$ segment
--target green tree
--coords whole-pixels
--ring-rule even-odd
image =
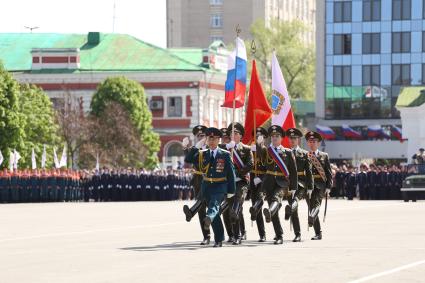
[[[266,27],[263,20],[257,20],[251,27],[251,33],[255,41],[256,51],[253,56],[250,51],[251,42],[247,42],[246,44],[249,57],[254,57],[257,61],[257,66],[262,77],[266,89],[270,89],[271,71],[271,54],[275,49],[287,86],[288,92],[291,98],[299,98],[309,100],[314,100],[314,84],[315,62],[315,50],[313,45],[306,44],[303,38],[304,32],[308,30],[306,26],[300,21],[285,22],[279,21],[272,21],[270,27]]]
[[[158,134],[154,133],[152,129],[152,115],[150,110],[148,107],[144,89],[138,82],[130,80],[124,77],[110,77],[98,86],[97,90],[93,97],[91,104],[91,113],[99,118],[103,112],[104,112],[109,102],[117,102],[122,105],[124,109],[128,112],[131,120],[138,132],[142,144],[149,150],[144,157],[144,160],[140,160],[140,164],[134,164],[137,165],[142,165],[147,168],[152,168],[156,166],[158,162],[157,152],[159,151],[160,143]]]
[[[22,158],[19,163],[20,168],[31,168],[31,154],[33,147],[37,158],[37,166],[40,167],[41,156],[44,143],[46,146],[46,150],[49,150],[49,154],[47,154],[47,164],[51,164],[52,157],[51,150],[52,146],[60,143],[60,139],[58,135],[58,126],[55,119],[52,103],[47,95],[40,88],[33,85],[21,84],[20,86],[19,99],[19,110],[24,120],[24,131],[25,135],[24,140],[24,146],[21,153]]]
[[[24,148],[24,124],[25,122],[19,110],[19,85],[17,81],[13,79],[12,75],[7,72],[0,61],[0,149],[5,159],[0,167],[8,167],[9,155],[11,150],[15,149],[19,151]]]

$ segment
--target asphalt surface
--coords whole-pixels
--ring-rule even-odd
[[[273,230],[271,223],[267,225],[267,243],[258,243],[257,225],[251,225],[248,212],[249,202],[245,203],[245,216],[248,238],[241,246],[225,245],[220,249],[200,246],[201,234],[197,217],[189,223],[185,221],[182,209],[184,202],[77,203],[19,204],[0,204],[0,282],[196,282],[277,282],[425,282],[425,202],[407,203],[396,201],[359,201],[329,200],[327,220],[323,225],[323,241],[310,241],[314,230],[307,231],[305,202],[299,206],[303,241],[299,243],[292,243],[293,235],[286,220],[284,224],[284,245],[276,246],[272,244]]]

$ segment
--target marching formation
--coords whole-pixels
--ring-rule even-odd
[[[295,235],[294,242],[301,242],[300,221],[298,215],[298,203],[303,199],[307,201],[309,212],[308,225],[314,228],[315,234],[312,240],[322,240],[322,235],[319,214],[323,198],[325,198],[325,213],[333,178],[328,154],[318,149],[322,139],[321,135],[313,131],[308,131],[304,136],[310,150],[305,150],[299,147],[303,135],[300,130],[293,128],[284,131],[281,126],[273,125],[267,129],[260,127],[253,130],[254,141],[252,145],[244,145],[241,141],[246,132],[240,123],[233,123],[227,128],[219,129],[206,127],[201,125],[194,127],[192,132],[195,137],[195,145],[189,146],[189,138],[182,140],[185,151],[185,162],[193,165],[193,176],[192,180],[196,201],[191,207],[184,205],[183,210],[188,222],[198,213],[203,239],[200,245],[209,245],[211,237],[210,226],[214,233],[214,247],[221,247],[225,237],[224,227],[225,225],[229,243],[239,246],[246,237],[243,208],[247,195],[251,198],[252,205],[249,210],[252,221],[256,221],[259,235],[259,242],[266,242],[265,223],[272,223],[275,232],[274,241],[276,245],[283,243],[283,230],[279,213],[284,201],[288,201],[285,207],[285,219],[293,224]],[[284,137],[289,139],[290,149],[281,145]],[[266,139],[270,139],[270,143],[266,143]]]
[[[6,169],[0,172],[0,203],[56,202],[85,201],[105,202],[110,201],[161,201],[183,199],[190,199],[193,195],[189,177],[189,172],[185,170],[162,170],[154,171],[129,169],[113,170],[103,169],[90,172],[86,170],[78,171],[67,169],[15,170],[11,172]]]

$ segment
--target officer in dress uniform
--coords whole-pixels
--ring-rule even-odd
[[[348,172],[346,175],[346,185],[347,199],[352,201],[356,194],[356,190],[357,182],[356,175],[353,171],[354,167],[350,165],[348,168],[349,171]]]
[[[230,152],[236,172],[236,195],[229,200],[229,208],[223,212],[223,217],[225,222],[230,222],[231,224],[234,237],[233,245],[240,245],[243,238],[246,239],[246,235],[245,226],[243,220],[243,204],[248,193],[249,181],[249,173],[253,167],[253,160],[250,147],[242,143],[241,141],[245,133],[244,128],[240,123],[236,123],[229,125],[228,132],[231,136],[232,140],[225,146]]]
[[[206,216],[207,204],[202,196],[202,173],[200,170],[201,163],[196,159],[192,158],[194,153],[207,148],[206,144],[206,135],[207,127],[202,125],[198,125],[193,128],[192,132],[195,137],[195,146],[189,148],[189,139],[187,138],[183,139],[183,144],[185,155],[185,162],[193,165],[193,176],[191,182],[194,189],[195,198],[196,200],[194,205],[190,208],[186,205],[182,208],[186,216],[186,221],[190,221],[196,213],[198,213],[199,221],[201,226],[201,230],[203,235],[203,239],[200,245],[209,245],[210,241],[210,231],[209,227],[205,228],[203,222]]]
[[[300,223],[298,215],[298,203],[303,197],[307,195],[307,191],[311,191],[313,187],[312,165],[310,160],[308,156],[308,152],[300,147],[301,139],[303,135],[301,131],[295,128],[291,128],[286,131],[286,136],[288,136],[291,148],[296,161],[297,172],[298,178],[298,189],[295,191],[290,199],[288,199],[288,204],[285,208],[285,218],[287,221],[290,217],[294,228],[295,237],[292,242],[301,242],[301,234]]]
[[[260,239],[259,238],[259,242],[266,242],[266,234],[265,230],[263,214],[261,212],[264,201],[264,195],[261,190],[261,182],[263,181],[266,171],[266,167],[262,160],[257,155],[257,146],[264,146],[264,140],[268,135],[267,130],[261,127],[257,127],[255,131],[256,142],[250,147],[253,153],[254,167],[250,174],[250,193],[252,205],[250,209],[251,221],[256,221],[256,223]]]
[[[313,131],[308,131],[305,135],[309,149],[309,157],[312,164],[312,172],[314,180],[314,187],[312,191],[308,191],[308,194],[310,206],[310,211],[308,220],[310,228],[312,225],[315,231],[315,235],[312,240],[322,240],[322,233],[319,218],[319,212],[323,197],[327,194],[329,197],[330,190],[332,186],[332,175],[329,158],[328,154],[318,150],[323,137],[318,133]]]
[[[252,150],[257,150],[258,155],[266,166],[266,174],[262,183],[261,189],[265,196],[269,206],[268,208],[264,208],[263,212],[267,223],[272,222],[275,233],[275,240],[274,244],[283,244],[283,231],[279,216],[279,211],[283,199],[292,196],[292,192],[296,192],[298,183],[296,163],[292,151],[286,148],[281,145],[282,139],[285,135],[285,131],[280,126],[272,125],[268,130],[268,134],[271,138],[271,142],[270,146],[266,147],[264,145],[256,148],[252,147]]]
[[[214,238],[215,242],[214,247],[221,247],[224,239],[224,228],[219,214],[220,206],[224,198],[233,197],[236,191],[235,174],[235,170],[231,158],[230,153],[218,147],[219,142],[222,134],[220,130],[216,128],[207,128],[207,138],[208,148],[201,150],[193,147],[186,156],[186,162],[194,164],[197,163],[200,165],[199,169],[202,173],[201,195],[203,200],[206,201],[208,209],[205,217],[203,221],[204,229],[208,229],[211,224],[214,232]]]
[[[369,172],[367,172],[369,188],[369,199],[372,200],[376,200],[377,198],[377,190],[378,176],[376,167],[373,163],[372,165],[371,163]]]

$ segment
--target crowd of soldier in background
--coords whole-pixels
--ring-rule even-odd
[[[402,183],[408,174],[407,166],[395,165],[388,166],[362,163],[359,168],[344,164],[337,166],[333,164],[332,169],[334,178],[333,187],[331,191],[331,196],[337,198],[344,197],[350,200],[357,197],[361,200],[394,200],[401,199],[401,191]]]
[[[83,170],[57,169],[15,170],[11,172],[6,169],[0,172],[0,203],[52,202],[91,201],[101,202],[108,201],[153,201],[176,200],[180,199],[185,200],[193,198],[193,189],[190,184],[191,176],[191,171],[187,169],[177,170],[156,170],[152,171],[131,169],[110,170],[104,169],[91,171]]]

